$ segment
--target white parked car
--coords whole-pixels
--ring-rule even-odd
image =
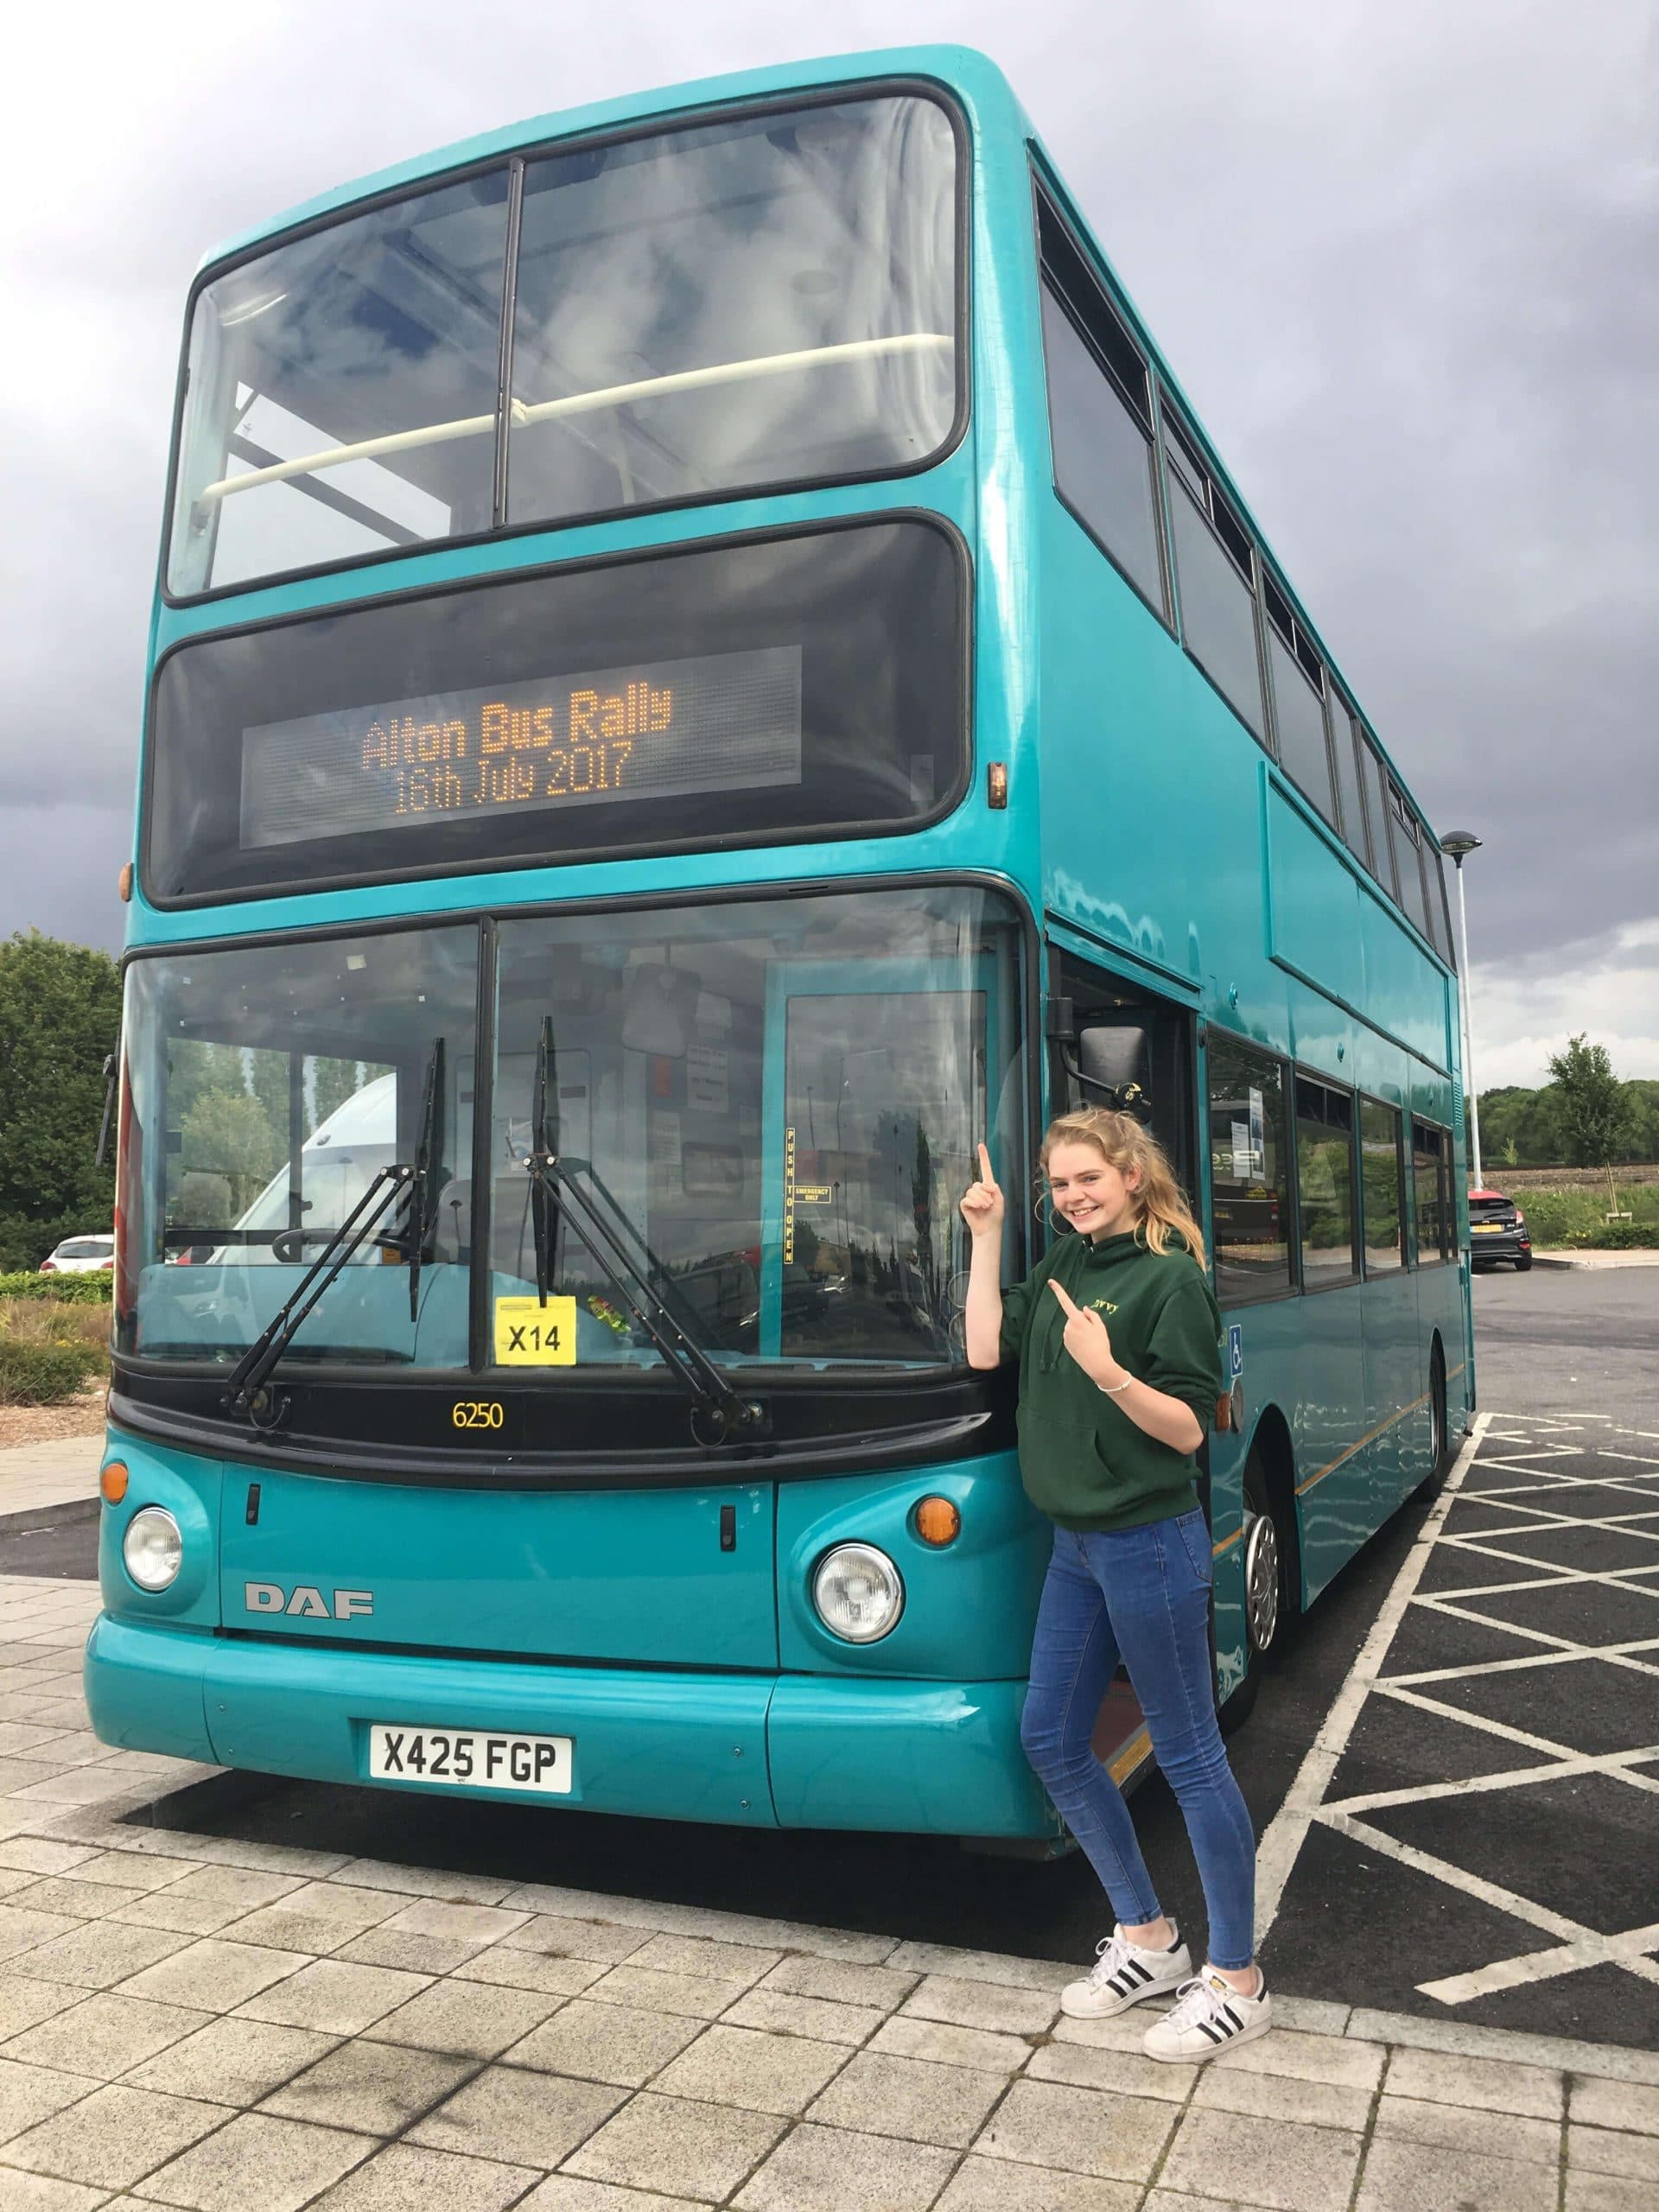
[[[41,1263],[40,1272],[82,1273],[113,1268],[115,1256],[113,1231],[73,1237],[64,1240]]]

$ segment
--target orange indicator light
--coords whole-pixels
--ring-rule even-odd
[[[104,1466],[99,1482],[104,1500],[112,1504],[120,1503],[126,1495],[129,1481],[129,1471],[125,1463],[115,1459]]]
[[[987,780],[987,802],[989,808],[995,810],[1006,810],[1008,799],[1008,770],[1006,763],[998,761],[988,764]]]
[[[915,1510],[914,1523],[917,1533],[923,1541],[935,1548],[944,1548],[954,1541],[960,1532],[961,1518],[958,1508],[952,1500],[944,1496],[932,1495],[921,1499]]]

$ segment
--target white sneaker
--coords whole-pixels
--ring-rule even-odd
[[[1255,1998],[1241,1994],[1211,1968],[1182,1987],[1175,2009],[1148,2028],[1142,2043],[1147,2056],[1160,2061],[1195,2063],[1212,2058],[1224,2050],[1265,2034],[1271,2025],[1271,1999],[1263,1977]]]
[[[1083,2018],[1102,2018],[1115,2015],[1141,2001],[1174,1991],[1192,1974],[1189,1951],[1176,1929],[1174,1942],[1166,1949],[1146,1948],[1128,1942],[1118,1923],[1110,1936],[1098,1944],[1096,1963],[1087,1977],[1068,1985],[1061,1993],[1060,2005],[1066,2016]]]

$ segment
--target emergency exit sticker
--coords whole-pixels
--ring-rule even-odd
[[[498,1365],[561,1366],[576,1363],[576,1301],[573,1296],[550,1296],[544,1305],[534,1295],[499,1296],[494,1302],[494,1360]]]

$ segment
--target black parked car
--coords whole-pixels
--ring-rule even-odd
[[[1492,1265],[1502,1260],[1512,1261],[1518,1271],[1529,1270],[1533,1264],[1532,1243],[1523,1214],[1510,1198],[1488,1188],[1470,1192],[1468,1202],[1470,1221],[1471,1267]]]

